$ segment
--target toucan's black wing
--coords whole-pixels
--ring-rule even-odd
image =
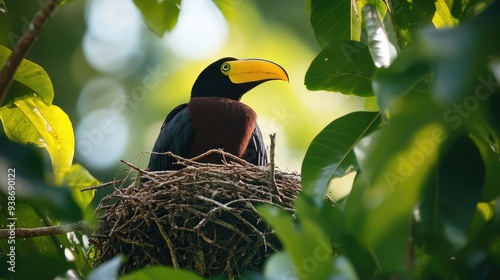
[[[181,104],[172,110],[167,116],[163,124],[159,135],[153,147],[153,152],[162,153],[169,151],[175,154],[187,158],[192,134],[192,125],[191,116],[188,111],[187,104]],[[148,167],[150,172],[151,171],[176,170],[182,168],[182,166],[174,164],[175,160],[171,157],[165,155],[155,154],[151,154],[150,161]]]
[[[266,147],[259,127],[256,125],[250,140],[243,157],[248,162],[258,166],[263,166],[268,164],[268,160],[266,151]]]

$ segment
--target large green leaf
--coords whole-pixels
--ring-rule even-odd
[[[352,40],[359,41],[361,33],[361,21],[359,12],[355,1],[349,0],[326,1],[324,0],[311,0],[311,24],[314,30],[318,43],[324,48],[329,45],[341,41],[347,41]]]
[[[332,122],[319,133],[311,143],[306,153],[302,166],[302,181],[303,191],[321,200],[327,189],[331,179],[338,178],[358,169],[358,164],[354,154],[353,149],[360,139],[377,129],[380,124],[380,114],[377,112],[354,112],[337,119]]]
[[[467,94],[472,93],[477,85],[475,80],[479,74],[485,68],[487,60],[479,45],[479,31],[475,25],[462,25],[458,27],[449,29],[427,30],[421,33],[420,48],[426,60],[431,62],[434,78],[432,84],[435,98],[444,107],[449,107],[458,102],[462,102]]]
[[[25,144],[32,143],[47,150],[51,158],[54,176],[53,181],[56,184],[60,184],[66,172],[72,164],[74,152],[74,135],[72,125],[67,115],[58,107],[54,105],[48,106],[37,98],[31,97],[14,101],[12,105],[4,106],[0,108],[0,118],[3,124],[6,135],[12,140]]]
[[[51,106],[54,96],[54,92],[51,80],[43,68],[29,60],[23,59],[18,68],[13,78],[13,85],[5,101],[5,105],[13,102],[15,98],[23,98],[35,96],[39,98],[48,106]],[[4,66],[12,52],[11,50],[1,45],[0,46],[0,66]],[[30,90],[23,90],[24,87]],[[16,86],[16,83],[22,84]]]
[[[426,77],[430,75],[430,64],[420,55],[416,49],[408,49],[397,58],[390,67],[378,69],[374,74],[372,84],[373,90],[378,100],[378,104],[382,112],[387,113],[392,106],[394,104],[401,98],[412,91],[421,92],[426,86],[423,82]]]
[[[374,64],[367,46],[362,43],[353,41],[342,41],[330,45],[321,51],[313,61],[307,71],[305,78],[305,84],[309,90],[319,90],[336,91],[348,95],[355,95],[364,97],[374,95],[371,86],[372,76],[375,70]]]
[[[407,253],[407,240],[410,229],[409,223],[412,211],[426,182],[437,161],[437,152],[447,137],[451,137],[443,125],[435,120],[441,120],[440,111],[431,105],[429,94],[407,95],[392,111],[389,125],[363,138],[354,149],[355,154],[361,170],[361,176],[356,180],[346,205],[346,216],[345,220],[346,230],[354,235],[363,244],[373,250],[382,271],[397,271],[404,267]]]
[[[202,280],[204,278],[191,271],[175,269],[171,267],[159,266],[152,266],[154,267],[149,267],[137,270],[129,274],[123,276],[118,279],[123,280],[133,280],[138,279],[145,280],[168,279],[198,280]],[[103,279],[101,278],[95,278],[98,279]]]
[[[304,209],[298,210],[299,219],[301,223],[297,225],[294,222],[292,215],[279,208],[267,205],[256,208],[259,212],[266,222],[275,230],[278,237],[282,243],[295,267],[291,267],[285,272],[287,276],[303,279],[326,279],[331,274],[333,267],[333,253],[327,235],[318,224],[313,221],[307,212],[303,211]],[[310,262],[313,262],[315,269],[310,269]]]
[[[173,29],[176,25],[180,9],[181,0],[166,0],[162,1],[152,0],[135,0],[133,1],[142,14],[146,23],[151,30],[158,36],[163,36],[165,32]]]
[[[417,242],[427,251],[437,255],[450,255],[465,245],[466,241],[467,230],[476,210],[476,205],[480,200],[485,177],[485,168],[478,149],[467,135],[463,135],[453,142],[447,151],[442,151],[437,169],[433,173],[430,177],[430,181],[424,189],[419,202],[414,212],[414,235]]]

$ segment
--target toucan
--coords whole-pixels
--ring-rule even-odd
[[[161,127],[159,135],[152,150],[148,167],[149,171],[177,170],[182,168],[175,159],[162,153],[169,151],[176,155],[186,158],[193,158],[211,149],[221,149],[255,165],[266,165],[268,161],[266,149],[261,132],[256,122],[257,116],[254,110],[240,101],[243,95],[255,87],[267,81],[276,80],[290,81],[287,72],[279,65],[271,61],[260,59],[238,59],[231,57],[226,57],[213,62],[200,73],[192,88],[189,102],[175,107],[167,116]],[[216,163],[223,163],[220,155],[212,154],[198,160],[201,162]]]

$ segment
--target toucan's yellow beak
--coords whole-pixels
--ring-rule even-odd
[[[222,64],[221,71],[224,75],[228,76],[232,83],[237,84],[252,82],[272,80],[281,80],[289,82],[289,77],[285,70],[279,65],[270,61],[259,59],[243,59],[241,60],[228,61]]]

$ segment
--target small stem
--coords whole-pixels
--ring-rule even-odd
[[[275,152],[276,138],[276,134],[274,133],[269,135],[270,137],[271,142],[270,147],[270,163],[269,186],[271,189],[275,191],[278,196],[278,200],[281,201],[281,196],[284,196],[283,195],[279,190],[276,183],[275,176]]]
[[[63,234],[76,231],[85,232],[90,232],[93,228],[85,221],[81,221],[71,224],[67,224],[55,226],[42,227],[34,228],[17,228],[13,230],[7,229],[0,229],[0,239],[8,239],[13,231],[16,239],[21,238],[30,238],[44,236],[50,236],[59,234]]]
[[[22,60],[27,54],[38,37],[42,29],[48,20],[53,11],[58,5],[60,0],[48,0],[37,13],[27,29],[17,43],[12,53],[0,73],[0,106],[2,105],[13,79],[14,75]]]

